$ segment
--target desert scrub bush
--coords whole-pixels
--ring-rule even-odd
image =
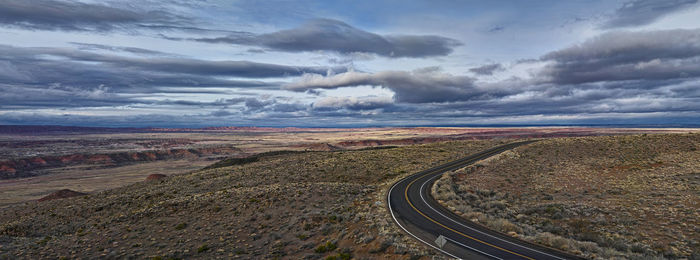
[[[329,256],[324,259],[328,260],[347,260],[351,259],[351,254],[349,253],[340,253],[337,255]]]
[[[328,217],[328,221],[332,223],[334,223],[339,222],[341,218],[335,215],[331,215]]]
[[[45,237],[41,240],[37,242],[37,244],[42,245],[42,246],[47,244],[52,238],[51,236],[47,236]]]
[[[317,226],[317,224],[311,223],[304,223],[303,228],[304,231],[309,231],[313,229]]]
[[[629,246],[630,251],[634,253],[647,253],[647,249],[645,245],[640,243],[634,243]]]
[[[317,247],[315,250],[316,253],[321,253],[330,252],[336,249],[337,247],[338,246],[334,243],[329,241],[324,244]]]
[[[628,258],[637,259],[640,257],[649,256],[654,256],[647,253],[641,255],[633,251],[631,255],[625,246],[625,251],[619,251],[612,247],[605,247],[593,242],[583,242],[563,237],[547,232],[541,232],[533,236],[525,237],[523,238],[526,240],[566,251],[579,253],[587,257],[607,259],[619,259],[624,256]],[[651,259],[659,259],[655,257]]]
[[[186,228],[187,226],[187,224],[185,223],[179,223],[181,224],[177,224],[175,227],[176,230],[182,230]]]
[[[551,247],[563,250],[568,250],[572,248],[569,242],[571,242],[569,240],[559,236],[553,234],[548,232],[543,232],[537,234],[534,239],[536,242],[544,245],[551,246]]]
[[[521,233],[523,232],[522,228],[514,224],[509,221],[504,219],[499,218],[491,221],[487,221],[487,226],[488,226],[493,229],[506,233],[510,232]]]
[[[492,201],[488,201],[484,203],[484,208],[488,210],[494,209],[495,210],[503,210],[505,209],[507,205],[505,201],[503,200],[494,200]]]
[[[208,244],[205,244],[201,245],[199,248],[198,246],[197,252],[200,253],[204,252],[208,250],[209,250],[209,248]]]
[[[437,198],[446,201],[458,200],[459,198],[450,185],[446,184],[442,184],[438,185],[437,184],[433,186],[434,192],[438,194],[439,195],[435,197]]]

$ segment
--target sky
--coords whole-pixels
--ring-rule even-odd
[[[697,0],[567,1],[398,1],[284,1],[150,0],[128,1],[0,0],[0,124],[141,127],[273,126],[322,127],[468,125],[597,125],[601,124],[658,125],[699,125],[700,119],[700,4]]]

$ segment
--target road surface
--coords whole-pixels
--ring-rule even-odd
[[[394,220],[405,232],[422,242],[451,257],[465,259],[582,259],[579,257],[530,243],[495,232],[465,220],[437,203],[430,194],[431,187],[435,180],[445,172],[461,168],[468,165],[510,149],[533,142],[534,141],[523,141],[500,146],[414,174],[395,183],[390,189],[387,197],[389,209]],[[440,246],[436,242],[439,236],[442,241],[444,245]]]

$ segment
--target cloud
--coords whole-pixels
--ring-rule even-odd
[[[615,11],[611,18],[601,25],[601,28],[609,29],[612,28],[640,26],[649,24],[668,14],[684,10],[686,10],[697,3],[697,0],[670,0],[666,1],[650,0],[637,0],[627,2],[621,7]]]
[[[661,80],[690,78],[700,76],[700,29],[687,30],[679,29],[677,30],[667,30],[632,32],[622,31],[610,32],[594,38],[575,46],[552,52],[542,57],[543,61],[551,62],[545,69],[542,74],[547,81],[559,84],[574,84],[591,82],[637,80]]]
[[[496,71],[501,71],[505,69],[501,64],[495,63],[497,64],[489,64],[469,69],[472,72],[479,75],[492,75]]]
[[[332,75],[305,74],[296,81],[282,86],[286,89],[297,91],[358,87],[363,86],[379,86],[393,91],[395,103],[380,110],[387,117],[408,115],[421,118],[454,118],[506,118],[510,117],[535,118],[569,118],[575,122],[579,118],[638,118],[657,114],[690,114],[700,112],[700,91],[697,87],[700,82],[700,30],[669,30],[663,31],[628,32],[622,31],[607,33],[571,47],[548,53],[539,59],[514,65],[529,67],[528,77],[515,77],[493,82],[482,82],[469,77],[444,73],[434,67],[413,71],[384,71],[373,73],[351,71]],[[322,115],[343,117],[352,115],[352,110],[345,108],[361,102],[343,98],[325,98],[314,103],[314,108],[324,108],[334,113]],[[502,68],[497,64],[474,68],[473,73],[487,73]]]
[[[255,98],[246,98],[245,103],[246,107],[250,110],[259,110],[272,104],[276,102],[273,100],[263,100]]]
[[[244,103],[249,110],[265,107],[254,100],[244,100],[231,98],[208,102],[185,100],[171,100],[165,98],[178,94],[208,96],[230,94],[222,92],[223,88],[244,88],[262,90],[279,89],[280,82],[263,81],[257,78],[273,77],[278,78],[301,75],[305,73],[325,73],[329,68],[315,67],[301,67],[242,61],[210,61],[166,56],[143,49],[136,50],[100,45],[87,45],[91,48],[141,53],[138,57],[131,57],[60,48],[26,48],[0,45],[0,90],[0,106],[4,109],[22,109],[136,106],[142,108],[170,106],[176,108],[195,106],[205,108],[215,107],[223,108]],[[289,106],[280,105],[274,108],[284,112],[293,109]],[[257,79],[243,80],[237,78],[252,77]]]
[[[237,113],[234,113],[227,110],[222,109],[210,113],[211,116],[218,117],[226,117],[230,116],[237,115]]]
[[[231,98],[227,99],[221,98],[211,102],[194,101],[186,100],[172,100],[168,99],[156,101],[146,101],[140,100],[138,101],[146,104],[165,105],[192,106],[205,107],[218,107],[227,108],[232,105],[240,104],[246,102],[246,100],[251,98]]]
[[[258,78],[273,77],[277,78],[301,75],[305,73],[325,73],[330,69],[326,67],[302,67],[243,61],[213,61],[171,57],[151,56],[134,58],[116,55],[109,55],[77,50],[54,48],[25,48],[0,45],[0,50],[3,54],[0,58],[0,83],[20,85],[45,85],[57,83],[79,87],[95,87],[101,85],[118,88],[125,93],[134,88],[143,91],[155,87],[204,87],[208,86],[229,87],[268,88],[279,84],[257,80],[237,80],[229,77]],[[148,50],[138,50],[143,54]]]
[[[358,29],[340,21],[329,19],[317,19],[296,28],[264,34],[239,33],[217,38],[205,38],[193,39],[200,42],[217,43],[226,43],[257,46],[282,51],[294,52],[313,51],[332,51],[345,54],[360,53],[371,53],[387,57],[420,57],[443,56],[451,53],[454,47],[461,45],[457,40],[433,35],[380,35]]]
[[[485,93],[483,90],[476,87],[472,78],[465,76],[458,76],[431,70],[418,70],[413,72],[399,71],[385,71],[372,74],[368,73],[351,71],[329,76],[324,76],[317,74],[304,74],[299,80],[283,86],[285,89],[297,91],[301,91],[317,89],[333,89],[343,87],[359,86],[363,85],[380,86],[392,90],[395,94],[394,98],[399,102],[414,103],[447,102],[472,99]]]
[[[327,73],[332,68],[324,67],[312,67],[292,66],[246,61],[215,61],[184,58],[158,57],[139,58],[111,55],[97,54],[97,53],[54,48],[26,48],[18,51],[26,54],[36,56],[40,54],[57,56],[67,58],[72,61],[89,62],[98,62],[108,66],[113,66],[119,68],[133,68],[143,70],[171,73],[177,73],[197,75],[218,76],[230,76],[252,78],[283,77],[295,76],[307,73]],[[19,49],[8,46],[0,46],[0,50],[5,49]],[[335,68],[341,70],[344,68]]]
[[[338,109],[359,110],[371,110],[375,109],[384,108],[393,105],[393,99],[390,97],[375,97],[370,96],[366,97],[326,97],[319,100],[313,103],[313,108],[317,110],[334,110]]]
[[[142,10],[138,8],[123,8],[101,4],[96,4],[71,1],[39,0],[8,0],[0,2],[0,24],[29,29],[76,31],[109,31],[126,26],[142,24],[177,24],[187,22],[188,19],[163,10]]]
[[[119,90],[102,85],[91,87],[79,87],[57,83],[53,83],[48,85],[10,85],[0,83],[0,87],[3,91],[0,94],[0,109],[29,109],[56,108],[60,109],[71,108],[104,107],[127,106],[174,107],[225,108],[244,103],[247,99],[242,97],[232,98],[221,98],[217,100],[209,102],[200,101],[163,99],[161,100],[153,99],[154,95],[148,94],[142,94],[126,93]]]
[[[505,27],[503,26],[496,26],[491,28],[487,31],[490,33],[492,33],[501,32],[505,30]]]
[[[196,28],[197,23],[172,11],[194,11],[196,7],[174,7],[154,0],[135,8],[115,2],[41,0],[24,2],[0,0],[0,26],[31,30],[71,31],[49,33],[71,37],[78,31],[79,36],[101,44],[74,43],[68,48],[35,48],[0,45],[0,123],[158,126],[261,125],[290,126],[443,124],[577,122],[674,122],[697,122],[700,106],[700,30],[626,31],[613,30],[576,45],[551,52],[537,59],[517,62],[507,66],[497,63],[471,68],[463,74],[450,74],[433,67],[410,71],[371,71],[381,65],[413,66],[421,60],[372,60],[381,57],[441,57],[451,54],[461,43],[453,39],[434,35],[394,35],[369,32],[336,20],[320,19],[286,30],[261,33]],[[242,45],[228,54],[284,61],[279,64],[240,60],[206,60],[141,48],[135,42],[132,47],[103,44],[110,36],[89,34],[121,30],[131,32],[135,29],[159,33],[174,33],[170,39]],[[693,1],[658,2],[635,1],[623,6],[604,28],[621,28],[649,24],[663,16],[696,5]],[[236,19],[220,24],[234,29],[269,26]],[[275,57],[273,52],[321,52],[310,59],[296,60],[295,56]],[[332,64],[359,65],[367,71],[352,71]],[[453,64],[457,56],[429,61],[435,63]],[[220,17],[202,17],[203,21],[219,21]],[[510,30],[494,26],[492,33]],[[210,54],[206,49],[187,52]],[[58,37],[52,45],[63,46]],[[354,90],[352,97],[341,95]],[[113,42],[123,42],[125,34]],[[8,30],[10,37],[17,30]],[[499,77],[480,77],[495,74]]]
[[[109,88],[101,85],[90,88],[80,88],[58,84],[52,84],[48,86],[37,87],[35,86],[21,86],[0,84],[1,91],[0,94],[0,108],[5,109],[34,108],[55,108],[78,107],[120,106],[139,102],[130,98],[121,96],[111,92]]]
[[[115,46],[99,44],[93,44],[74,42],[69,42],[78,47],[79,50],[84,50],[88,51],[93,50],[102,50],[114,52],[123,52],[140,55],[165,56],[174,56],[176,55],[158,51],[141,48],[131,47]]]

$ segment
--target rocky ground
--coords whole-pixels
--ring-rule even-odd
[[[0,259],[77,258],[228,259],[232,258],[251,259],[433,259],[442,257],[401,232],[391,220],[385,205],[385,192],[393,182],[416,171],[473,153],[507,141],[456,141],[382,149],[369,149],[352,151],[308,152],[272,154],[248,161],[234,160],[207,169],[145,181],[123,187],[76,197],[40,202],[30,202],[0,210]]]
[[[700,133],[658,134],[606,137],[559,138],[545,140],[507,152],[478,164],[447,174],[437,181],[432,194],[445,206],[459,213],[465,218],[511,235],[590,258],[605,259],[617,258],[628,259],[700,259],[700,150]]]

